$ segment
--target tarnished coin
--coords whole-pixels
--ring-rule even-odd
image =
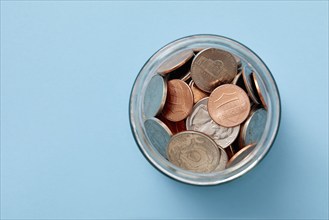
[[[245,65],[242,69],[242,75],[247,92],[252,101],[256,104],[260,104],[252,85],[251,77],[252,71],[249,67]]]
[[[192,62],[191,69],[191,76],[196,85],[202,90],[209,93],[219,85],[221,84],[230,83],[234,78],[237,73],[237,63],[233,55],[226,51],[219,49],[214,48],[210,48],[202,51],[196,55]]]
[[[166,124],[169,129],[171,130],[172,134],[174,134],[184,131],[186,131],[186,124],[185,120],[180,121],[176,122],[173,122],[168,120],[161,115],[160,115],[156,117],[162,121],[162,122]]]
[[[151,79],[147,86],[144,97],[143,104],[143,110],[146,117],[146,118],[150,118],[155,116],[159,114],[162,110],[165,104],[167,92],[167,84],[164,78],[156,73]]]
[[[265,89],[258,76],[253,71],[252,76],[253,80],[259,97],[262,104],[265,109],[267,110],[267,106],[263,93],[264,95]]]
[[[214,172],[220,171],[225,169],[228,162],[228,156],[224,149],[220,147],[219,150],[220,148],[220,157],[218,166],[215,168]]]
[[[159,119],[155,118],[150,118],[145,121],[144,124],[145,129],[147,136],[154,147],[164,158],[167,158],[167,147],[169,143],[172,134],[168,127],[162,122]]]
[[[180,78],[180,80],[183,80],[181,81],[187,82],[191,79],[190,72],[188,72],[188,73]]]
[[[193,105],[193,95],[191,90],[189,86],[184,82],[180,80],[174,79],[176,80],[172,80],[168,81],[167,86],[168,86],[167,93],[167,97],[164,108],[163,109],[162,115],[167,119],[171,121],[176,122],[180,121],[186,118],[190,113],[192,109]]]
[[[253,144],[257,144],[261,137],[264,131],[266,123],[267,117],[267,113],[265,109],[261,108],[260,108],[251,113],[246,122],[242,125],[239,140],[240,138],[240,145],[244,146],[246,145]]]
[[[163,75],[167,74],[177,69],[182,66],[190,59],[194,56],[194,54],[193,50],[185,50],[168,58],[166,61],[164,61],[158,69],[157,72]]]
[[[210,96],[208,102],[208,111],[211,118],[217,123],[225,127],[234,127],[242,123],[248,116],[250,109],[250,102],[248,97],[246,93],[239,87],[235,85],[231,84],[226,84],[220,86],[213,91]]]
[[[203,47],[199,47],[197,48],[193,48],[193,52],[196,54],[205,49],[207,49]]]
[[[251,145],[248,145],[244,147],[235,154],[228,162],[226,166],[226,168],[229,168],[235,165],[247,157],[252,151],[255,147],[257,145],[253,144],[249,144]]]
[[[235,140],[239,133],[240,125],[233,127],[224,127],[219,125],[215,122],[212,119],[209,115],[207,108],[208,101],[208,97],[202,99],[193,106],[192,113],[186,118],[186,128],[189,130],[193,130],[201,132],[206,134],[212,138],[217,144],[223,148],[227,147]]]
[[[193,80],[191,81],[190,81],[189,85],[192,91],[194,99],[194,103],[196,103],[200,100],[204,98],[209,96],[209,94],[199,89],[195,84]]]
[[[169,143],[167,151],[169,161],[178,166],[184,169],[196,172],[201,172],[208,173],[214,170],[218,166],[220,157],[219,149],[214,141],[209,137],[201,133],[193,131],[185,131],[177,134],[172,137]]]
[[[228,158],[231,158],[235,153],[236,151],[234,146],[233,148],[233,142],[229,147],[225,148],[225,152],[227,153]]]

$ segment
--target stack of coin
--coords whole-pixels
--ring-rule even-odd
[[[196,48],[174,54],[162,63],[147,85],[144,97],[143,109],[145,121],[144,126],[148,139],[156,151],[173,164],[181,168],[191,171],[205,173],[220,171],[233,166],[247,157],[253,150],[263,134],[267,117],[267,107],[264,95],[264,89],[258,76],[252,69],[237,56],[219,48]]]

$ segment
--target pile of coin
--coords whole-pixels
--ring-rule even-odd
[[[171,56],[161,64],[156,73],[147,84],[144,96],[143,106],[145,131],[150,142],[156,151],[173,164],[189,171],[205,173],[220,171],[233,166],[241,161],[250,154],[263,134],[267,117],[267,107],[264,95],[264,89],[258,76],[247,63],[243,62],[240,58],[227,51],[215,48],[195,49],[187,50]]]

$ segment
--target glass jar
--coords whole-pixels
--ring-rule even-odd
[[[236,41],[222,36],[214,35],[193,35],[176,40],[168,44],[156,52],[145,64],[140,71],[135,81],[131,92],[129,110],[130,123],[133,135],[139,148],[147,160],[162,173],[174,179],[185,183],[197,185],[215,185],[230,181],[241,176],[256,166],[265,156],[270,149],[274,141],[279,128],[281,109],[279,92],[275,81],[270,71],[261,59],[251,50],[242,44]],[[262,136],[255,148],[246,158],[237,164],[225,170],[209,173],[197,173],[185,170],[172,164],[158,153],[148,139],[145,131],[144,124],[145,118],[142,105],[147,84],[156,73],[156,71],[162,62],[172,55],[188,49],[194,49],[196,48],[218,48],[227,51],[240,58],[243,63],[248,65],[258,75],[259,83],[263,84],[263,94],[267,107],[267,122]]]

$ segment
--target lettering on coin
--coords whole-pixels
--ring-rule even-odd
[[[248,97],[246,93],[239,87],[235,85],[231,84],[227,84],[220,86],[214,90],[211,94],[209,98],[208,105],[209,114],[212,119],[217,123],[225,127],[233,127],[238,125],[242,123],[247,117],[249,113],[250,109],[250,102]]]

